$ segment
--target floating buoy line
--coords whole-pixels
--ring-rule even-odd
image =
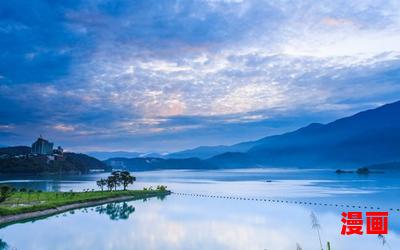
[[[306,201],[286,200],[276,199],[256,198],[240,197],[236,196],[216,195],[199,194],[193,193],[172,192],[173,195],[187,196],[198,197],[208,198],[223,199],[238,200],[249,201],[268,202],[272,203],[295,204],[302,205],[319,206],[347,208],[369,209],[372,210],[381,210],[381,208],[380,207],[368,206],[354,205],[344,204],[326,203]],[[400,211],[398,207],[397,209],[393,208],[392,208],[387,209],[390,211]]]

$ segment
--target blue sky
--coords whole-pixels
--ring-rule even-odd
[[[170,152],[202,145],[230,144],[287,131],[315,122],[325,122],[400,99],[400,1],[257,1],[224,0],[192,1],[117,1],[94,0],[48,1],[33,0],[29,1],[0,1],[0,145],[18,145],[29,144],[40,134],[54,142],[74,151],[114,150]]]

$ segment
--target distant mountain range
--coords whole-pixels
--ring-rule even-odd
[[[156,153],[141,153],[137,152],[119,151],[93,151],[91,152],[86,152],[87,155],[94,157],[100,160],[104,160],[112,158],[121,158],[119,157],[126,158],[131,158],[140,157],[138,158],[151,157],[161,158],[164,156],[163,155]]]
[[[104,161],[107,165],[112,167],[114,169],[121,169],[133,171],[140,171],[162,169],[214,169],[218,167],[211,164],[211,163],[201,159],[197,158],[175,159],[171,159],[155,158],[147,157],[149,158],[112,158]]]
[[[253,147],[240,158],[244,158],[250,163],[255,163],[263,165],[310,167],[331,167],[341,166],[345,167],[360,166],[370,164],[400,160],[400,102],[385,105],[375,109],[362,112],[349,117],[340,119],[325,125],[321,124],[312,124],[296,131],[277,136],[263,138],[259,144]],[[232,164],[232,159],[223,155],[214,156],[214,161],[216,160],[220,163]]]
[[[396,169],[400,169],[400,162],[388,162],[384,163],[376,164],[365,166],[366,168],[374,170],[377,169],[382,169],[389,170]]]
[[[400,160],[400,101],[369,110],[361,112],[349,117],[343,118],[327,124],[314,123],[294,131],[279,135],[265,137],[260,140],[245,142],[229,146],[217,146],[199,147],[194,149],[177,152],[168,155],[150,154],[145,155],[141,153],[120,151],[112,152],[89,152],[92,157],[82,154],[67,153],[66,163],[60,167],[68,170],[86,172],[91,168],[107,169],[106,164],[113,167],[136,171],[141,170],[164,169],[201,169],[263,167],[326,167],[349,168],[373,165],[373,168],[383,168],[398,169]],[[27,161],[14,159],[5,159],[9,156],[30,154],[30,147],[20,146],[0,148],[0,172],[21,171],[35,165],[35,171],[47,171],[52,169],[40,159]],[[104,159],[110,158],[102,162],[94,158]]]
[[[177,152],[166,155],[165,158],[173,158],[178,159],[189,158],[194,157],[202,159],[207,159],[216,155],[221,154],[228,152],[246,152],[253,147],[257,145],[259,141],[247,141],[249,142],[244,142],[236,144],[229,146],[222,145],[216,146],[202,146],[192,149]]]
[[[270,136],[254,141],[241,143],[230,146],[202,147],[166,155],[167,159],[151,158],[142,158],[142,160],[121,158],[107,160],[108,164],[112,163],[132,170],[141,169],[178,168],[219,168],[284,166],[289,167],[355,167],[386,162],[395,162],[400,161],[400,101],[374,109],[361,112],[349,117],[343,118],[327,124],[314,123],[294,131],[280,135]],[[179,163],[170,158],[179,158]],[[175,166],[171,167],[170,163]]]
[[[86,152],[87,155],[94,157],[100,160],[105,160],[110,158],[121,157],[127,158],[140,157],[141,155],[141,153],[136,152],[118,151],[106,152],[108,151],[95,151],[91,152]]]

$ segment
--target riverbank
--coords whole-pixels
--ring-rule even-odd
[[[53,215],[74,209],[99,205],[112,202],[118,202],[139,199],[161,196],[170,194],[170,191],[154,190],[128,190],[126,191],[114,191],[110,192],[106,191],[78,192],[46,192],[31,194],[27,192],[19,192],[14,194],[8,200],[0,204],[0,226],[2,226],[26,220]]]

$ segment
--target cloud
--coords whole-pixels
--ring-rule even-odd
[[[75,130],[74,126],[63,124],[57,124],[53,126],[53,129],[57,130],[61,132],[70,132]]]
[[[344,19],[328,17],[324,17],[326,18],[322,19],[322,23],[329,26],[349,26],[354,25],[354,22],[352,20],[348,19]]]
[[[350,4],[345,1],[323,1],[318,3],[269,1],[156,1],[132,2],[103,0],[99,1],[76,1],[69,3],[51,3],[40,1],[34,3],[2,2],[0,17],[0,113],[3,124],[13,124],[14,139],[7,138],[7,144],[20,143],[45,131],[54,140],[73,148],[82,147],[83,137],[87,148],[99,147],[98,142],[117,149],[172,150],[204,144],[229,144],[295,128],[309,122],[325,122],[360,110],[396,100],[399,94],[400,42],[400,6],[398,2],[355,1]],[[247,133],[233,137],[231,137],[246,126]]]

